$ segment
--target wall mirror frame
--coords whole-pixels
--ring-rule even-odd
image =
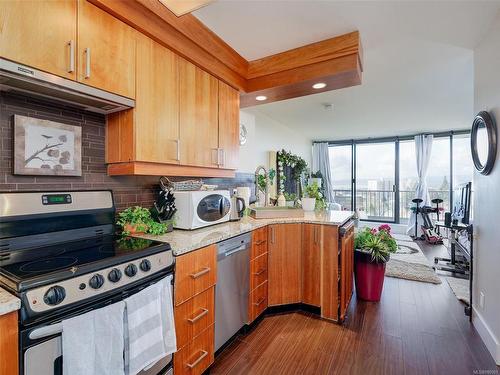
[[[485,111],[481,111],[475,117],[472,125],[471,136],[471,148],[473,163],[478,172],[484,175],[488,175],[492,170],[496,159],[497,149],[497,129],[495,120],[489,112]]]

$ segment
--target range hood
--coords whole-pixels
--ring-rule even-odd
[[[35,96],[47,98],[67,104],[89,111],[105,114],[116,112],[135,107],[135,101],[131,99],[64,78],[0,58],[0,91],[15,91],[29,94]]]

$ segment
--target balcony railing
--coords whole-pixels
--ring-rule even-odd
[[[394,219],[395,193],[391,190],[362,190],[358,189],[356,192],[356,207],[360,212],[365,214],[367,219],[374,220]],[[400,218],[402,222],[410,218],[411,208],[414,204],[410,201],[415,198],[415,191],[401,190],[399,194],[400,210]],[[343,210],[351,210],[351,190],[347,190],[334,189],[335,201],[340,204]],[[440,206],[449,211],[449,190],[429,190],[431,200],[435,198],[443,199],[443,204]]]

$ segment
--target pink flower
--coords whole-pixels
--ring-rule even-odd
[[[378,229],[380,230],[378,231],[384,231],[388,234],[390,234],[391,230],[391,227],[387,224],[383,224],[381,225],[380,225]]]
[[[371,234],[375,235],[377,233],[377,229],[375,228],[373,228],[370,230]]]

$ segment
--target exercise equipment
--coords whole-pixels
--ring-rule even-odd
[[[440,231],[436,231],[429,214],[436,213],[439,220],[439,210],[440,212],[439,204],[443,202],[443,200],[438,198],[431,200],[432,203],[436,204],[436,207],[422,206],[421,208],[420,205],[423,201],[421,198],[416,198],[411,201],[417,206],[411,209],[416,213],[415,218],[415,229],[414,240],[424,240],[430,244],[435,245],[443,243],[443,240],[439,232]],[[424,223],[421,226],[423,234],[422,236],[418,236],[418,215],[420,214]]]

